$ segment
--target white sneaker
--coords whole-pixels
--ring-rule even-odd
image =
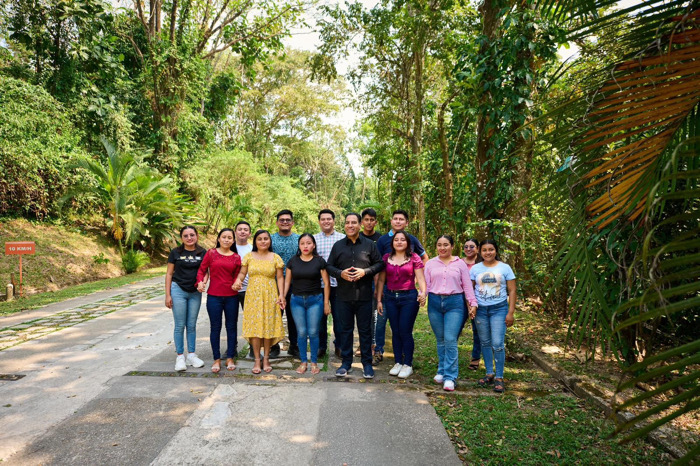
[[[389,372],[390,375],[395,376],[399,374],[403,367],[403,365],[399,363],[396,363]]]
[[[440,384],[442,384],[444,380],[444,376],[441,374],[436,374],[433,379],[435,383]]]
[[[409,377],[409,376],[413,374],[413,371],[412,366],[404,365],[403,366],[398,375],[399,378],[405,379]]]
[[[195,354],[197,353],[189,353],[186,358],[186,364],[189,365],[193,366],[195,368],[200,368],[204,366],[204,362]]]
[[[444,383],[443,388],[445,391],[454,391],[455,387],[455,385],[454,381],[450,380],[446,380]]]
[[[176,359],[175,367],[175,371],[185,371],[187,367],[185,357],[184,355],[178,355]]]

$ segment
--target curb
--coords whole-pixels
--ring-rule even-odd
[[[546,357],[545,354],[532,348],[529,345],[521,343],[531,351],[531,359],[546,372],[566,386],[570,391],[580,398],[589,400],[609,417],[615,416],[618,422],[626,422],[636,417],[632,413],[625,411],[615,413],[609,402],[603,396],[605,395],[591,383],[582,379],[581,377],[567,373]],[[676,458],[681,458],[687,453],[684,448],[680,447],[668,440],[674,436],[672,429],[662,426],[646,434],[647,439],[653,444],[664,449],[669,453]]]

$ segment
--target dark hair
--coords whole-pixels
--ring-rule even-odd
[[[246,225],[250,228],[248,229],[252,229],[250,224],[247,221],[243,220],[242,220],[235,224],[234,230],[235,228],[236,230],[238,226],[242,225]]]
[[[361,217],[358,213],[354,212],[350,212],[345,214],[346,221],[349,216],[356,216],[358,223],[361,223]]]
[[[365,208],[361,213],[361,218],[365,218],[363,217],[368,216],[375,218],[376,220],[377,216],[377,212],[372,208]]]
[[[475,263],[479,263],[483,261],[483,260],[479,252],[479,249],[481,244],[479,240],[474,238],[469,238],[464,241],[464,245],[465,247],[467,242],[472,242],[476,245],[477,255],[475,262]]]
[[[495,247],[496,253],[495,260],[500,261],[501,261],[498,244],[494,240],[490,239],[485,239],[487,240],[483,240],[479,246],[479,253],[481,253],[481,248],[485,245],[489,244]]]
[[[198,232],[196,228],[194,226],[190,225],[185,225],[180,229],[179,234],[181,238],[185,230],[190,229],[192,229],[198,237]],[[178,250],[181,254],[182,253],[184,252],[185,248],[184,242],[178,246]],[[200,250],[201,246],[200,247],[197,241],[195,244],[195,250]]]
[[[408,212],[402,209],[400,209],[393,211],[392,216],[392,217],[398,214],[403,215],[407,221],[409,220],[409,216]]]
[[[451,235],[443,234],[437,238],[436,243],[442,238],[444,238],[448,240],[452,247],[453,246],[454,248],[454,240]]]
[[[324,214],[330,214],[335,221],[335,214],[331,209],[327,209],[327,208],[319,211],[318,216],[318,220],[320,220],[321,215]]]
[[[304,233],[299,237],[298,244],[298,248],[296,254],[297,256],[301,256],[301,250],[299,245],[302,239],[306,237],[310,237],[314,245],[314,249],[313,249],[312,254],[313,256],[317,256],[319,255],[317,251],[317,245],[315,239],[313,235],[309,233]]]
[[[407,248],[405,253],[407,258],[411,259],[410,258],[413,252],[413,246],[409,236],[404,230],[400,230],[395,232],[392,238],[391,243],[391,247],[390,258],[393,258],[396,253],[394,246],[394,240],[398,234],[402,234],[407,242]]]
[[[279,211],[276,216],[276,219],[279,220],[279,217],[283,215],[290,215],[293,221],[293,213],[291,210],[285,209],[280,211]]]
[[[234,241],[232,245],[231,246],[230,250],[236,253],[238,252],[236,247],[235,238],[235,232],[230,228],[224,228],[219,231],[219,232],[217,236],[216,248],[222,247],[220,245],[219,239],[224,232],[231,232],[234,237]]]
[[[254,235],[253,240],[252,251],[257,252],[258,250],[256,241],[258,237],[262,234],[266,234],[271,237],[269,231],[262,229],[256,231]],[[270,243],[269,252],[273,252],[272,241]]]

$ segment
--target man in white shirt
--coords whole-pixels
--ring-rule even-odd
[[[251,235],[251,228],[249,223],[241,219],[235,226],[234,231],[237,252],[241,259],[246,255],[252,251],[252,244],[247,243]],[[244,308],[245,297],[248,281],[248,276],[246,276],[243,282],[241,290],[238,293],[240,306],[242,312]],[[254,359],[251,345],[248,357]]]

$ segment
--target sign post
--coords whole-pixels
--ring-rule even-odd
[[[35,242],[30,241],[26,241],[22,242],[5,242],[5,255],[19,255],[19,276],[20,292],[20,296],[23,297],[22,278],[22,256],[26,254],[30,254],[31,255],[35,254]]]

